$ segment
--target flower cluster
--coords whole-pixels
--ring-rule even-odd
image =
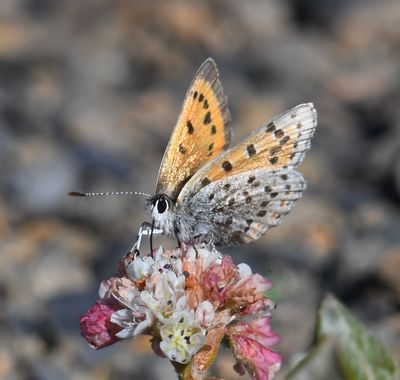
[[[222,340],[228,342],[237,363],[234,368],[241,373],[245,368],[254,379],[270,380],[281,365],[281,356],[269,348],[280,340],[278,335],[271,330],[269,323],[273,302],[264,295],[271,286],[271,282],[258,274],[253,274],[249,266],[245,264],[235,265],[229,255],[221,256],[215,249],[201,245],[183,247],[167,251],[160,248],[150,256],[125,258],[121,262],[120,274],[102,282],[99,293],[100,298],[81,320],[81,333],[93,348],[101,348],[114,343],[119,340],[141,334],[148,334],[152,336],[152,347],[157,354],[169,358],[183,379],[193,379],[204,378],[207,370],[215,358]]]

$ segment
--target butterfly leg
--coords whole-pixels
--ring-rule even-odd
[[[150,254],[153,258],[153,241],[154,227],[155,219],[153,218],[151,225],[150,237],[149,241],[150,245]]]
[[[140,247],[143,235],[144,236],[151,236],[151,238],[155,235],[160,235],[164,232],[162,230],[155,228],[154,229],[154,224],[151,224],[147,222],[144,222],[140,227],[138,233],[136,241],[132,248],[130,249],[129,254],[135,253],[136,254],[140,254]]]

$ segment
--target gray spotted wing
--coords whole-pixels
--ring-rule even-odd
[[[291,209],[295,201],[299,199],[306,185],[303,176],[298,172],[292,169],[283,169],[275,171],[261,169],[245,172],[213,182],[204,187],[192,198],[180,205],[184,214],[193,216],[193,224],[192,237],[204,235],[208,232],[212,235],[217,245],[227,245],[247,243],[259,239],[267,230],[280,224],[283,218]]]

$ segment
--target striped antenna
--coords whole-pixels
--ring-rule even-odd
[[[140,195],[148,197],[146,198],[151,198],[151,195],[150,195],[146,193],[130,191],[116,192],[97,192],[85,193],[72,191],[67,194],[70,196],[88,197],[93,196],[100,196],[119,195]]]

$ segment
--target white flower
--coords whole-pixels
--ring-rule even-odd
[[[169,359],[183,364],[188,363],[194,354],[203,346],[205,339],[205,334],[199,325],[195,322],[193,310],[181,312],[181,317],[179,321],[172,324],[165,325],[161,327],[160,332],[162,341],[160,343],[160,348]]]
[[[120,332],[116,334],[120,339],[138,335],[143,332],[146,328],[151,326],[154,322],[154,316],[148,308],[143,302],[140,297],[140,293],[136,288],[120,287],[117,292],[111,294],[118,300],[120,304],[124,305],[127,308],[116,311],[112,314],[111,319],[112,322],[117,324],[123,328]]]
[[[144,304],[140,300],[139,296],[140,292],[138,290],[131,281],[125,278],[123,278],[118,280],[115,284],[114,288],[111,292],[110,295],[116,299],[122,305],[126,306],[126,308],[134,310]]]
[[[122,309],[113,313],[110,320],[114,323],[124,328],[116,334],[120,339],[128,338],[139,334],[152,325],[154,320],[153,316],[149,310],[144,310],[145,317],[143,320],[143,314],[139,314],[129,309]],[[140,318],[136,318],[140,316]]]
[[[184,284],[185,278],[183,275],[178,277],[174,272],[169,271],[159,275],[155,284],[154,287],[149,290],[143,290],[140,294],[141,301],[150,309],[157,319],[164,323],[166,319],[171,318],[173,314],[177,311],[178,307],[182,308],[182,304],[186,305],[186,300],[184,296]]]
[[[165,272],[172,271],[179,275],[182,274],[182,261],[177,255],[171,254],[165,254],[161,246],[153,257],[152,256],[136,257],[127,267],[127,272],[129,276],[133,279],[142,279],[150,277],[152,275]]]
[[[154,270],[154,266],[155,260],[150,256],[146,256],[142,257],[138,257],[133,260],[127,267],[127,272],[130,277],[134,279],[142,279],[152,274]]]

